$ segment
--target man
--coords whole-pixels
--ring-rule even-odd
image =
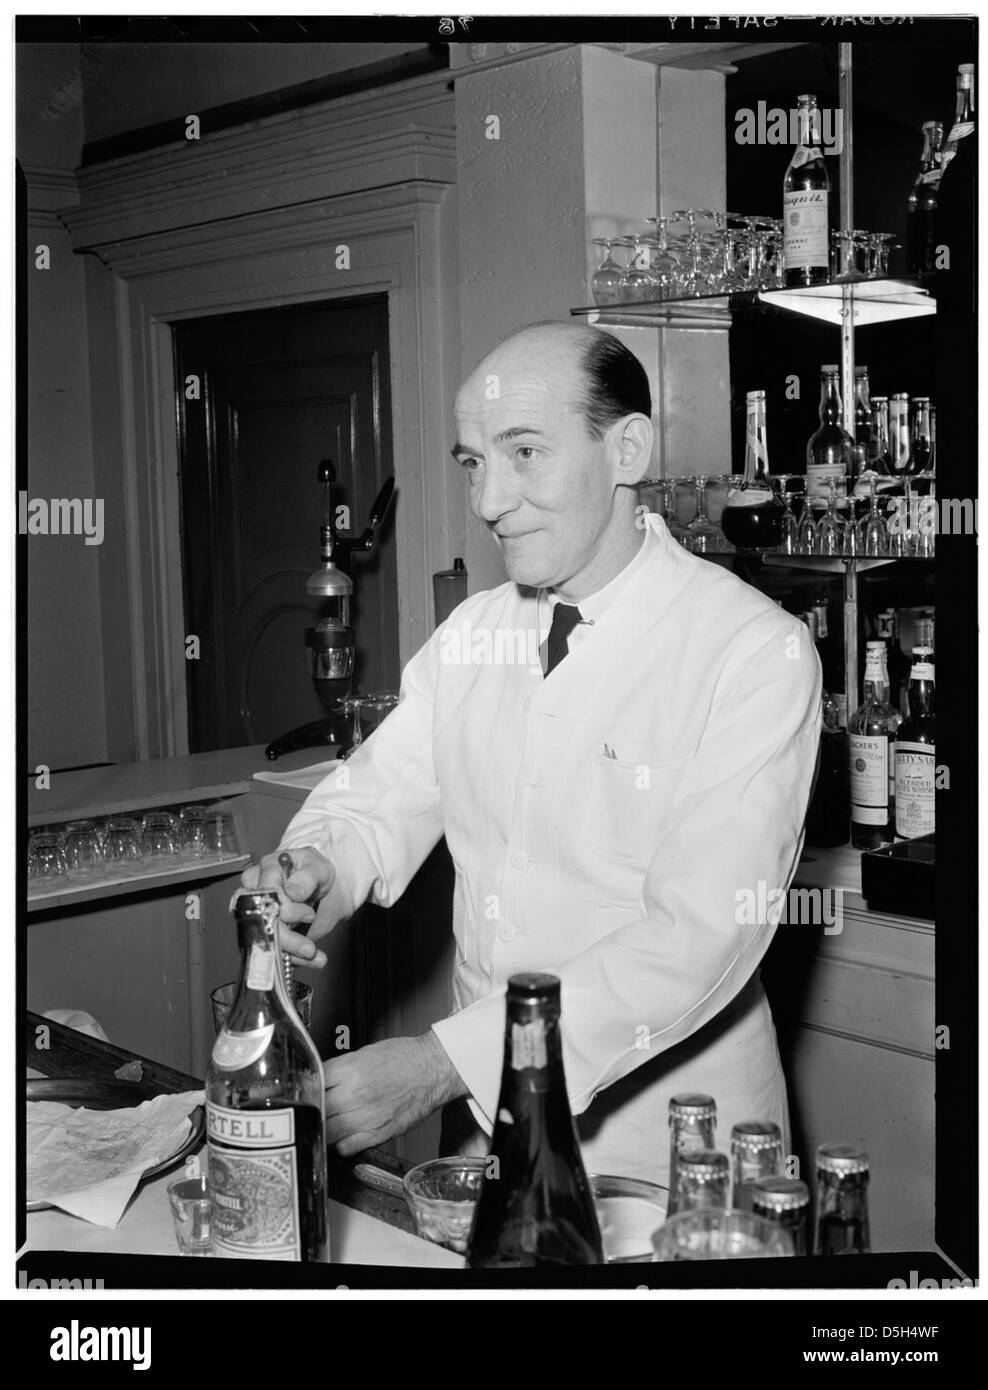
[[[561,976],[564,1067],[588,1170],[667,1180],[667,1101],[679,1091],[705,1091],[718,1101],[722,1144],[737,1119],[771,1119],[788,1129],[785,1092],[772,1022],[756,973],[777,921],[754,921],[744,904],[788,884],[798,860],[818,740],[821,689],[818,659],[805,627],[722,568],[680,550],[658,516],[640,513],[635,485],[648,473],[653,437],[648,380],[638,360],[608,333],[564,323],[526,328],[491,352],[456,397],[457,456],[466,474],[472,510],[491,530],[503,554],[510,582],[469,598],[406,666],[398,708],[348,763],[349,788],[331,774],[310,796],[283,837],[297,868],[285,882],[274,853],[244,872],[244,883],[282,889],[286,923],[312,923],[308,938],[283,928],[286,948],[315,964],[326,959],[314,943],[364,901],[392,905],[443,833],[456,870],[454,1013],[423,1036],[375,1043],[326,1063],[327,1136],[346,1155],[405,1131],[442,1104],[445,1146],[476,1152],[491,1131],[500,1080],[505,981],[519,970],[547,970]]]

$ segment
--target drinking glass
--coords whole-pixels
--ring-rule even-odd
[[[100,876],[104,871],[104,857],[99,835],[93,820],[83,820],[70,823],[66,829],[63,845],[66,865],[69,873],[81,878],[92,878]]]
[[[707,511],[707,476],[699,475],[695,478],[696,492],[696,515],[687,528],[688,549],[697,554],[716,553],[723,551],[728,544],[722,530],[710,520]]]
[[[782,554],[792,555],[799,553],[798,548],[799,524],[792,508],[792,497],[787,485],[790,480],[794,475],[786,473],[771,475],[771,481],[778,482],[780,497],[784,505],[781,539],[779,549]]]
[[[867,514],[857,525],[858,545],[858,554],[869,557],[880,557],[888,554],[888,533],[886,525],[878,507],[877,481],[871,481],[869,510]]]
[[[198,804],[192,804],[182,808],[180,815],[180,827],[179,838],[180,850],[183,855],[193,858],[204,858],[207,854],[206,833],[209,813],[206,808]]]
[[[620,300],[624,302],[648,302],[656,297],[656,284],[651,265],[651,247],[645,235],[636,233],[625,239],[626,244],[630,245],[631,251],[629,262],[620,279]]]
[[[203,829],[206,857],[226,858],[240,853],[235,823],[232,815],[225,813],[209,812],[205,820]]]
[[[160,866],[177,858],[180,848],[180,824],[175,816],[166,812],[152,812],[144,816],[140,844],[141,852],[149,865]]]
[[[60,837],[57,833],[42,831],[31,833],[28,846],[28,874],[30,879],[43,880],[64,876],[67,872],[67,865]]]
[[[362,741],[368,738],[380,725],[387,716],[398,704],[400,697],[391,693],[373,693],[362,698],[359,703],[358,722]]]
[[[142,853],[140,841],[140,828],[134,819],[126,817],[110,818],[107,824],[104,845],[104,853],[107,869],[117,873],[130,873],[139,871],[142,863]]]
[[[594,238],[592,244],[602,248],[604,253],[600,263],[591,279],[591,288],[594,302],[603,306],[620,302],[620,286],[623,268],[613,259],[611,251],[616,239],[608,238]]]
[[[749,1213],[736,1210],[721,1211],[705,1209],[686,1213],[669,1218],[653,1237],[656,1262],[737,1259],[792,1256],[793,1252],[791,1234],[780,1226]]]
[[[217,1035],[222,1028],[236,994],[238,982],[232,981],[211,990],[210,997],[214,1031]],[[314,991],[312,986],[294,979],[291,986],[292,999],[297,1013],[306,1030],[310,1029],[312,1003]]]
[[[654,285],[654,292],[657,299],[674,299],[678,293],[680,278],[680,266],[669,247],[667,216],[644,219],[646,223],[654,225],[656,229],[655,237],[649,241],[653,248],[652,270]]]
[[[211,1203],[206,1177],[202,1175],[197,1177],[184,1177],[169,1184],[167,1190],[177,1243],[181,1254],[192,1256],[212,1256],[210,1227],[211,1217]]]
[[[802,555],[814,555],[817,551],[817,526],[813,516],[809,497],[804,499],[803,509],[798,528],[795,554]]]
[[[842,555],[844,543],[844,524],[837,512],[837,490],[835,480],[829,479],[829,494],[826,512],[817,526],[816,543],[816,553],[829,557]]]

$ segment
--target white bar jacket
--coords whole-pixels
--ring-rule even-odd
[[[615,601],[547,679],[536,655],[550,609],[545,596],[510,583],[468,598],[404,668],[399,706],[354,756],[313,791],[286,831],[283,847],[314,845],[337,867],[332,902],[342,919],[366,901],[392,906],[443,833],[456,868],[454,1012],[433,1027],[470,1091],[473,1114],[489,1134],[502,1072],[505,981],[519,970],[547,970],[561,977],[564,1068],[588,1169],[665,1181],[668,1167],[667,1100],[679,1090],[707,1091],[719,1102],[718,1146],[729,1151],[730,1125],[740,1119],[775,1119],[787,1131],[786,1097],[771,1018],[756,972],[780,916],[782,896],[798,862],[821,725],[820,664],[808,628],[720,566],[682,551],[657,515],[648,514],[644,548]]]

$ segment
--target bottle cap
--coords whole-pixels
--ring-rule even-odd
[[[869,369],[867,365],[855,366],[855,377],[865,377],[869,374]]]
[[[731,1137],[732,1151],[736,1153],[740,1149],[756,1152],[775,1147],[781,1147],[781,1129],[773,1122],[749,1121],[736,1124],[732,1127]]]
[[[817,100],[816,94],[801,94],[797,96],[797,100],[800,104],[807,103],[815,104]],[[973,72],[973,65],[967,65],[969,70]]]
[[[867,1153],[863,1147],[857,1144],[823,1144],[817,1148],[817,1171],[840,1175],[867,1174],[869,1170],[869,1161]]]
[[[702,1093],[682,1093],[675,1096],[670,1100],[669,1109],[670,1121],[675,1117],[686,1117],[694,1119],[716,1119],[716,1103],[713,1097]]]
[[[508,999],[519,1001],[537,1002],[558,1001],[560,993],[560,981],[558,977],[549,973],[535,972],[527,972],[514,975],[509,978],[507,986]]]
[[[959,64],[958,71],[958,82],[960,86],[965,87],[973,86],[974,64],[970,63]]]
[[[755,1210],[769,1210],[775,1213],[800,1209],[810,1206],[810,1193],[807,1184],[799,1179],[780,1176],[773,1176],[760,1179],[750,1184],[749,1189]]]
[[[728,1156],[720,1151],[705,1149],[688,1151],[679,1154],[677,1160],[680,1179],[688,1177],[692,1181],[704,1182],[720,1180],[729,1174],[730,1166]]]
[[[746,401],[749,403],[764,401],[766,397],[766,392],[763,390],[754,390],[746,393]]]
[[[827,364],[820,367],[821,374],[839,374],[839,366],[836,364]]]

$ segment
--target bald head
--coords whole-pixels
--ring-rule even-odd
[[[560,407],[581,413],[592,437],[599,440],[615,421],[631,414],[651,415],[651,399],[647,376],[639,360],[614,335],[570,321],[537,323],[518,330],[485,356],[464,384],[463,391],[483,380],[491,391],[502,377],[521,369],[540,377]]]

